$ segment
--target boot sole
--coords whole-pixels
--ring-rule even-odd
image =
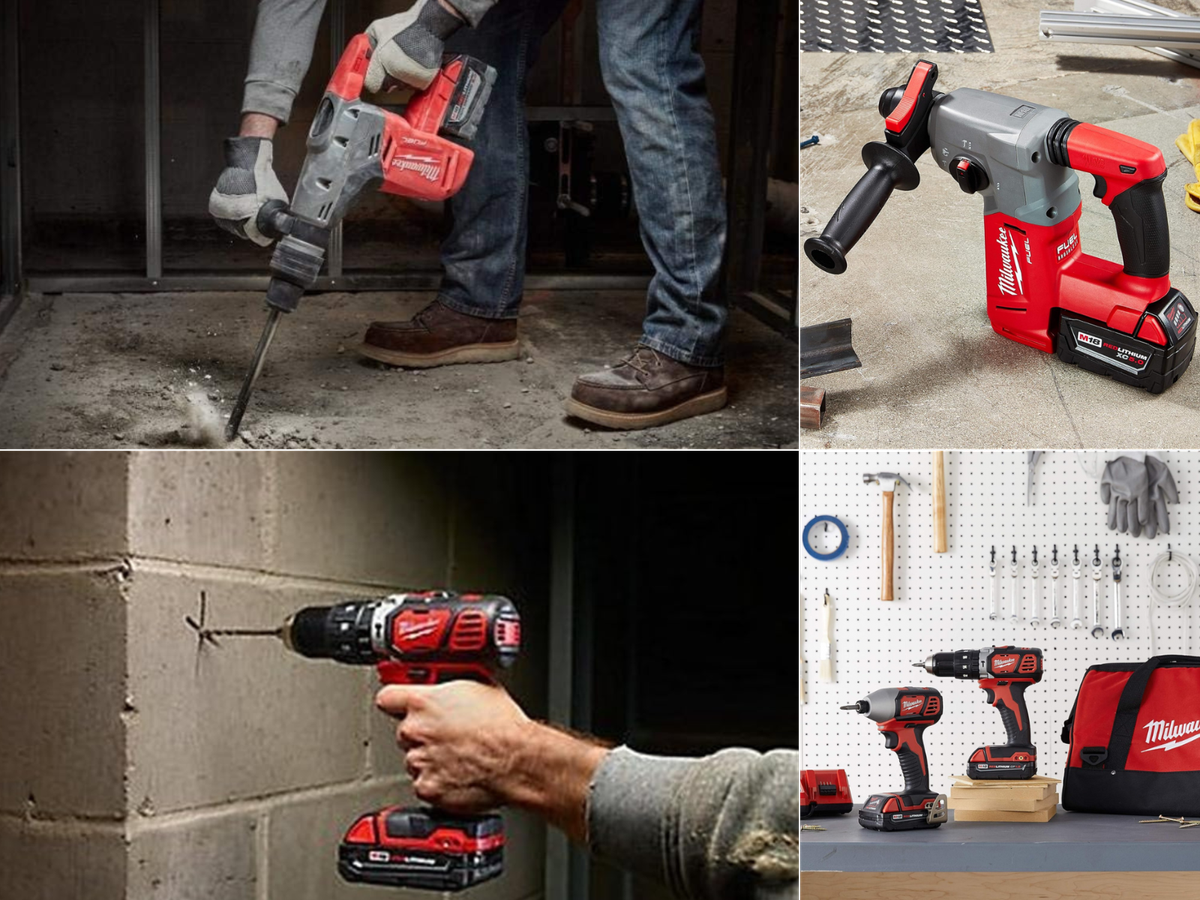
[[[727,401],[727,391],[724,386],[714,391],[699,395],[667,409],[651,413],[624,413],[605,410],[590,406],[572,398],[568,399],[565,406],[567,414],[591,423],[618,430],[634,430],[663,425],[682,419],[717,411],[724,407]]]
[[[416,354],[390,350],[363,343],[356,348],[357,352],[364,357],[390,365],[411,368],[427,368],[453,364],[499,362],[512,360],[518,358],[520,354],[519,338],[509,342],[464,345],[429,354]]]

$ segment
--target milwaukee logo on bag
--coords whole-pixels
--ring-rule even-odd
[[[1192,816],[1200,814],[1200,656],[1159,656],[1142,663],[1113,663],[1092,666],[1086,671],[1069,719],[1064,724],[1062,739],[1071,745],[1063,785],[1063,807],[1070,810],[1130,814]]]

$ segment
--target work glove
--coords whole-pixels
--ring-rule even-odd
[[[1140,535],[1142,526],[1147,522],[1150,514],[1149,499],[1149,480],[1146,464],[1129,457],[1123,456],[1108,462],[1101,479],[1101,497],[1103,502],[1108,504],[1108,527],[1136,537]]]
[[[1153,538],[1158,532],[1169,533],[1169,520],[1166,503],[1178,503],[1178,492],[1172,476],[1166,464],[1147,453],[1145,461],[1149,485],[1148,494],[1150,502],[1149,519],[1144,523],[1147,536]]]
[[[424,89],[431,84],[441,65],[445,40],[462,26],[463,21],[443,7],[438,0],[417,0],[412,7],[404,12],[373,21],[366,30],[373,50],[364,81],[367,90],[374,93],[380,91],[387,76],[417,89]]]
[[[257,226],[257,216],[260,209],[266,202],[277,199],[287,203],[288,197],[273,170],[273,145],[270,139],[258,137],[236,137],[225,140],[225,157],[226,167],[221,173],[209,199],[209,211],[221,228],[239,237],[247,238],[262,246],[270,245],[272,239],[261,233]]]

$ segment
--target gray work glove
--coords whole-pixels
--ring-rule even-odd
[[[1172,476],[1166,464],[1147,453],[1145,460],[1145,466],[1147,471],[1149,486],[1148,492],[1150,503],[1149,517],[1145,524],[1146,535],[1150,538],[1154,538],[1158,532],[1169,533],[1169,521],[1166,503],[1178,503],[1178,493]]]
[[[262,246],[270,245],[272,239],[262,234],[257,227],[257,216],[260,209],[267,201],[277,199],[287,203],[288,197],[273,170],[273,146],[271,140],[259,137],[236,137],[225,140],[225,157],[226,167],[221,173],[209,199],[209,211],[220,227],[239,237],[247,238]]]
[[[367,90],[374,93],[380,91],[387,76],[417,89],[424,89],[431,84],[442,63],[444,42],[464,24],[462,20],[441,6],[438,0],[419,0],[404,12],[373,21],[366,30],[373,50],[364,81]]]
[[[1149,497],[1149,482],[1146,465],[1132,458],[1123,456],[1108,462],[1101,479],[1101,499],[1109,505],[1108,518],[1108,527],[1136,537],[1140,535],[1142,526],[1147,522],[1150,514]]]

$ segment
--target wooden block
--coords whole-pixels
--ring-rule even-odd
[[[1059,784],[1062,780],[1042,775],[1035,775],[1028,779],[1012,780],[990,780],[972,779],[966,776],[953,776],[953,783],[979,788],[997,788],[1026,786],[1036,784]]]
[[[1045,797],[1038,799],[1025,799],[1017,797],[1008,797],[998,792],[981,792],[964,797],[951,796],[948,800],[948,808],[956,810],[993,810],[1033,812],[1057,805],[1059,797],[1055,791]]]
[[[986,897],[990,900],[1029,900],[1034,897],[1046,900],[1161,900],[1168,897],[1187,898],[1196,894],[1196,873],[1187,871],[1085,872],[885,872],[804,871],[801,876],[804,900],[877,900],[883,896],[891,900],[958,900],[965,897]]]
[[[1032,812],[1024,812],[1000,810],[955,810],[955,821],[1006,822],[1025,822],[1044,823],[1049,821],[1056,814],[1057,806],[1056,805]]]
[[[979,790],[959,785],[952,785],[949,796],[958,799],[973,798],[984,800],[992,799],[996,802],[1012,800],[1042,800],[1057,793],[1053,785],[1031,785],[1019,788],[1014,788],[1003,790],[990,789],[986,790]]]

